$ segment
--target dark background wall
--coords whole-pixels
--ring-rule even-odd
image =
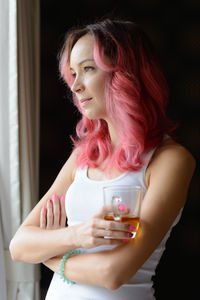
[[[200,174],[198,168],[200,148],[200,128],[199,124],[200,106],[200,43],[199,37],[200,31],[200,1],[196,0],[169,1],[153,0],[125,0],[121,1],[111,0],[101,0],[67,1],[41,0],[41,127],[40,152],[40,196],[44,194],[52,183],[71,151],[71,143],[69,135],[74,133],[78,115],[70,101],[67,97],[66,88],[59,78],[56,56],[63,40],[64,34],[71,26],[92,22],[95,18],[113,14],[139,23],[150,36],[162,58],[163,68],[167,78],[171,92],[169,108],[169,115],[181,123],[177,133],[180,142],[191,151],[197,161],[197,168],[193,178],[187,201],[181,221],[173,231],[170,239],[167,244],[167,250],[164,254],[158,267],[155,279],[156,295],[158,300],[197,299],[199,279],[197,265],[200,258],[200,227],[199,216]],[[46,268],[42,266],[42,276],[41,287],[43,300],[52,275]]]

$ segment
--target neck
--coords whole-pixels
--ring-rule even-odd
[[[119,136],[118,136],[116,128],[114,126],[111,121],[107,121],[109,134],[111,139],[111,142],[114,150],[119,144]]]

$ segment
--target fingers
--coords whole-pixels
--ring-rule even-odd
[[[96,230],[95,234],[93,234],[97,237],[105,237],[111,239],[123,240],[124,239],[130,238],[132,237],[132,233],[130,232],[121,231],[105,230]]]
[[[121,222],[113,220],[111,213],[112,211],[110,207],[103,207],[99,212],[95,214],[92,218],[85,222],[76,226],[75,227],[75,235],[76,243],[79,248],[91,248],[102,245],[118,245],[125,242],[130,240],[133,236],[132,230],[133,225],[125,222]],[[123,207],[123,211],[127,214],[129,211]],[[110,218],[106,219],[106,217],[107,216]]]
[[[51,199],[49,201],[48,199],[47,206],[47,224],[46,228],[48,229],[52,229],[54,228],[53,223],[54,219],[53,212],[53,203]]]
[[[43,207],[40,214],[40,228],[44,229],[48,229],[48,230],[52,229],[56,229],[60,228],[65,227],[66,220],[65,203],[65,198],[63,195],[59,200],[59,197],[55,194],[54,194],[51,199],[48,200],[46,206],[43,206]]]
[[[60,224],[60,202],[58,197],[55,193],[52,198],[53,198],[53,225],[54,229],[55,229],[59,228]]]
[[[128,240],[133,237],[133,233],[131,232],[133,229],[133,225],[130,224],[125,222],[120,222],[113,219],[113,207],[111,206],[104,206],[98,213],[94,215],[92,219],[90,221],[90,232],[92,239],[92,245],[112,244],[116,244],[124,242],[126,240]],[[122,207],[117,208],[121,211],[121,215],[125,215],[129,213],[129,209],[124,206]]]
[[[102,219],[92,219],[91,228],[91,232],[94,237],[105,237],[115,239],[124,239],[132,237],[132,233],[131,232],[132,228],[130,224],[113,221],[109,221]]]
[[[121,242],[124,240],[132,238],[133,235],[131,231],[131,225],[127,223],[122,223],[114,221],[110,221],[99,218],[92,218],[89,223],[89,228],[88,233],[91,238],[91,246],[93,247],[95,244],[95,247],[98,239],[98,243],[105,244],[116,244],[116,241]],[[109,240],[113,240],[111,242],[107,241]]]
[[[61,227],[65,227],[66,220],[66,216],[65,203],[65,198],[63,195],[60,200],[60,212],[61,210],[60,225]]]
[[[47,218],[46,220],[47,217],[47,209],[45,205],[44,205],[41,211],[40,218],[40,227],[41,229],[45,229],[46,227]]]
[[[111,221],[103,219],[97,219],[98,223],[97,227],[100,229],[102,229],[114,231],[120,231],[129,232],[131,231],[130,226],[130,224],[126,223],[117,222],[113,220]]]

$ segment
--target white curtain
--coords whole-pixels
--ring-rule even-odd
[[[38,200],[39,152],[39,39],[39,0],[0,0],[0,64],[1,68],[0,77],[0,222],[0,300],[39,300],[39,283],[40,277],[39,266],[23,263],[16,263],[11,260],[8,249],[11,238],[21,223]]]

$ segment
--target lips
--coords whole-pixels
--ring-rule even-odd
[[[82,103],[83,103],[92,99],[93,98],[84,98],[79,101]]]
[[[92,98],[84,98],[80,100],[80,102],[82,106],[87,104],[88,102],[92,100]]]

